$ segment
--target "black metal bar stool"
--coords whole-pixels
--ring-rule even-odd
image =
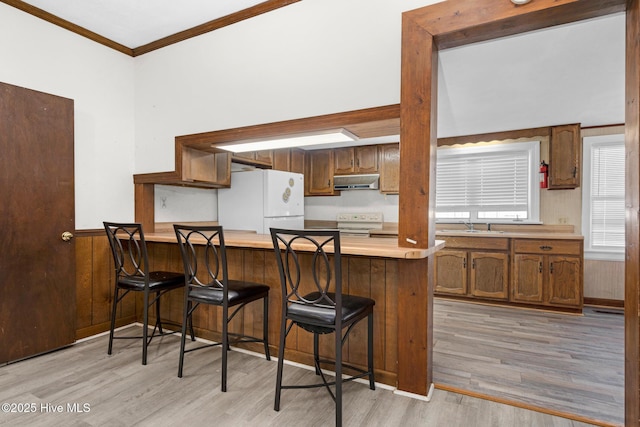
[[[282,292],[282,312],[275,401],[274,410],[280,410],[281,389],[294,389],[318,387],[326,387],[335,402],[336,427],[342,425],[342,383],[359,378],[368,377],[370,389],[375,390],[373,362],[373,308],[376,302],[371,299],[342,293],[342,279],[340,237],[339,230],[292,230],[271,228],[271,234],[280,275]],[[322,382],[303,385],[282,385],[284,353],[286,338],[294,324],[313,334],[314,340],[314,358],[316,374],[321,376]],[[368,365],[367,370],[344,363],[342,349],[351,330],[359,321],[368,319]],[[335,361],[319,358],[319,335],[334,333],[335,341]],[[321,363],[335,365],[335,381],[328,381],[321,368]],[[343,366],[359,373],[343,378]],[[335,394],[330,387],[335,385]]]
[[[244,342],[263,342],[266,359],[270,360],[268,341],[268,319],[269,289],[267,285],[228,279],[226,251],[222,226],[189,226],[176,224],[174,227],[184,265],[185,292],[182,337],[180,351],[178,377],[182,377],[184,356],[185,353],[213,346],[222,345],[222,370],[221,391],[226,392],[227,386],[227,354],[231,344],[229,336],[234,338],[233,343]],[[222,307],[222,342],[204,345],[185,350],[186,324],[187,320],[191,321],[193,313],[200,304],[208,304]],[[259,338],[228,332],[229,323],[245,304],[263,299],[263,337]],[[229,316],[229,310],[234,307],[236,308]]]
[[[112,309],[108,350],[108,355],[112,354],[113,339],[143,339],[142,365],[147,365],[147,348],[154,336],[174,334],[178,331],[163,331],[160,307],[160,297],[168,291],[184,286],[184,274],[180,272],[156,271],[150,271],[147,248],[142,225],[138,223],[126,223],[104,222],[104,227],[110,244],[115,266],[115,286]],[[143,292],[143,329],[142,336],[126,336],[116,337],[114,334],[117,306],[128,293],[133,292]],[[148,334],[149,307],[155,303],[156,313],[156,321],[151,335]],[[192,340],[194,339],[192,324],[190,329]],[[174,324],[171,322],[164,322],[168,324]]]

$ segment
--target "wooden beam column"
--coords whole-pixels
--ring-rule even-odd
[[[640,426],[640,264],[640,175],[639,171],[640,165],[640,0],[629,0],[627,5],[626,26],[626,101],[625,121],[626,171],[625,177],[626,183],[626,247],[625,270],[625,426]]]
[[[401,110],[400,181],[399,224],[399,246],[427,248],[435,244],[435,225],[430,207],[435,206],[435,162],[434,158],[437,142],[436,122],[437,102],[437,51],[432,36],[409,17],[403,15]],[[398,328],[398,390],[426,396],[433,382],[431,357],[433,345],[432,327],[433,317],[431,308],[432,298],[429,276],[433,274],[428,259],[420,260],[405,260],[399,263],[398,298],[399,309]]]

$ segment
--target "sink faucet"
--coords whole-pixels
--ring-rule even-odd
[[[463,220],[463,224],[469,229],[467,230],[473,231],[474,229],[474,225],[471,221],[471,219],[470,218],[468,222],[464,221]]]

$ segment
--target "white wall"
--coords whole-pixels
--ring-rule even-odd
[[[75,99],[76,112],[76,229],[99,228],[103,219],[132,220],[134,216],[133,173],[174,171],[174,136],[399,103],[400,95],[401,12],[436,3],[431,0],[306,0],[135,58],[132,58],[0,3],[0,81]],[[593,125],[623,122],[624,14],[620,14],[579,24],[558,27],[553,37],[539,36],[541,43],[523,51],[511,42],[522,36],[445,51],[441,56],[439,90],[439,136],[539,126],[535,121],[567,123],[586,111]],[[550,47],[572,40],[588,40],[568,63],[560,63]],[[171,190],[171,206],[180,206],[195,194],[191,189]],[[547,91],[531,90],[531,83],[554,84],[552,92],[563,102],[551,101]],[[202,194],[204,206],[215,205],[215,191]],[[580,70],[589,70],[588,77],[598,82],[573,81],[584,75]],[[505,107],[496,95],[506,93],[512,97]],[[589,91],[583,96],[574,96],[575,85]],[[340,208],[318,207],[317,212],[332,212]],[[496,81],[510,84],[498,93]],[[495,69],[484,66],[506,60]],[[536,64],[528,65],[531,57],[539,59]]]
[[[305,0],[136,58],[136,169],[138,173],[174,170],[174,136],[298,118],[398,103],[400,99],[401,12],[434,2],[422,0]]]
[[[133,220],[134,205],[132,176],[134,163],[134,155],[133,62],[132,58],[29,15],[0,2],[0,81],[7,83],[64,97],[74,99],[75,117],[75,204],[77,229],[100,228],[102,220]]]
[[[430,1],[306,0],[136,58],[136,173],[174,170],[174,136],[298,118],[398,103],[400,97],[401,12],[434,3]],[[624,122],[624,13],[583,22],[444,51],[440,54],[439,77],[439,137],[580,122],[590,126]],[[361,210],[360,202],[341,196],[333,198],[307,198],[306,212],[310,219],[333,219],[339,210]],[[384,211],[396,212],[398,203],[383,199],[374,202]],[[179,207],[181,192],[171,195]],[[213,191],[206,203],[215,203]]]

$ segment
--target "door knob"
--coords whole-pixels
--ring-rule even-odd
[[[67,242],[71,240],[74,237],[72,233],[68,231],[66,231],[62,233],[61,238],[63,241]]]

